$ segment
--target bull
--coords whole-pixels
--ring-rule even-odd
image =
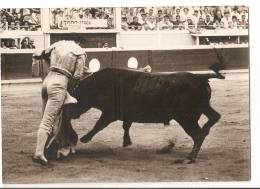
[[[98,132],[102,130],[114,121],[119,120],[123,121],[124,136],[123,137],[123,146],[131,145],[131,139],[129,134],[129,130],[133,122],[144,123],[165,123],[174,118],[184,130],[193,140],[193,147],[187,158],[190,163],[194,163],[196,159],[205,138],[209,133],[212,126],[220,119],[221,115],[211,107],[210,103],[211,93],[211,88],[209,84],[209,79],[213,78],[224,79],[224,76],[218,72],[205,74],[194,74],[186,72],[172,73],[146,73],[134,70],[113,68],[105,68],[89,76],[80,82],[79,86],[73,91],[73,96],[78,99],[78,104],[71,104],[64,107],[64,111],[62,124],[71,129],[71,119],[79,118],[81,114],[85,113],[91,108],[98,108],[102,113],[92,130],[91,130],[79,140],[85,144],[90,141]],[[207,122],[201,127],[198,123],[199,118],[203,114],[208,118]]]

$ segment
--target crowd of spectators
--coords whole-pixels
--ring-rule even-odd
[[[40,9],[38,8],[11,8],[7,9],[0,9],[0,30],[13,30],[32,31],[37,31],[41,29],[41,21],[40,16],[41,18]]]
[[[178,7],[174,6],[172,7],[129,7],[121,8],[121,28],[126,31],[129,30],[150,31],[157,30],[194,30],[196,31],[204,29],[240,29],[238,28],[247,29],[248,27],[248,7],[244,6],[201,6],[197,7],[193,6],[188,7],[180,6]]]
[[[18,39],[1,39],[1,48],[6,49],[35,49],[34,40],[28,37],[24,37],[21,41],[19,46],[18,43],[19,43]]]
[[[110,7],[99,7],[95,8],[59,8],[51,9],[50,24],[50,28],[53,29],[67,29],[64,23],[64,20],[79,20],[77,21],[92,19],[90,20],[94,21],[97,19],[103,19],[107,20],[107,26],[105,27],[98,27],[96,28],[113,29],[114,27],[114,8]],[[96,29],[94,28],[87,28],[90,29]]]

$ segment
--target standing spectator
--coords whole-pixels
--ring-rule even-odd
[[[7,29],[8,25],[8,24],[7,20],[5,16],[3,16],[0,24],[0,29],[5,30]]]
[[[127,18],[126,17],[122,17],[121,26],[121,28],[125,31],[127,31],[129,26],[128,27]]]
[[[63,19],[64,21],[63,16],[63,10],[59,9],[57,10],[56,21],[57,27],[58,29],[62,29],[63,27]],[[77,15],[78,17],[78,14]]]
[[[189,11],[189,8],[187,7],[186,6],[183,10],[183,14],[180,16],[182,16],[182,20],[185,21],[187,20],[187,18],[192,16]]]
[[[172,21],[176,21],[177,16],[181,17],[180,18],[180,21],[183,22],[183,19],[180,12],[180,8],[176,8],[176,13],[175,20]]]
[[[168,15],[165,15],[163,20],[160,22],[159,22],[158,26],[159,24],[159,29],[162,30],[168,30],[173,29],[173,24],[170,20]]]
[[[83,18],[86,19],[92,19],[92,14],[90,13],[90,9],[88,8],[84,9],[83,8],[84,15],[83,13]]]
[[[232,16],[232,27],[233,29],[237,29],[238,27],[238,20],[236,16]]]
[[[141,16],[141,20],[139,22],[142,26],[146,25],[147,17],[146,13],[143,13]]]
[[[234,15],[237,19],[237,20],[241,20],[241,16],[238,12],[238,8],[236,5],[233,9],[233,12],[231,14],[232,19]]]
[[[133,19],[133,23],[132,21],[129,25],[129,28],[132,30],[141,30],[142,29],[142,25],[138,22],[138,18],[136,15]]]
[[[196,28],[197,28],[197,25],[199,21],[199,16],[200,18],[199,13],[199,12],[196,8],[194,11],[194,13],[192,19],[193,22]]]
[[[222,13],[220,9],[217,9],[216,12],[216,16],[215,14],[213,22],[214,22],[215,24],[217,19],[218,23],[220,23],[222,19],[223,18]]]
[[[139,24],[142,18],[142,15],[146,13],[145,12],[144,8],[141,8],[139,12],[139,14],[138,12],[136,16],[138,17],[139,22]]]
[[[155,22],[156,21],[156,17],[155,16],[152,8],[150,8],[147,16],[147,19],[151,20],[152,18]]]
[[[72,19],[76,19],[75,20],[79,17],[78,10],[79,9],[73,8],[72,9]],[[93,18],[97,18],[95,17],[97,10],[93,8],[93,9],[90,10],[90,14],[91,13]],[[61,9],[59,12],[62,11]]]
[[[231,7],[229,6],[223,6],[225,7],[221,7],[223,13],[227,12],[231,13]]]
[[[215,29],[213,27],[213,23],[210,18],[210,15],[206,15],[205,26],[204,28],[207,29],[212,30],[210,29]]]
[[[209,11],[209,8],[208,7],[204,7],[204,9],[201,16],[202,16],[203,19],[206,20],[206,16],[209,15],[212,22],[213,18],[212,19],[211,15]]]
[[[224,16],[221,20],[222,24],[223,22],[223,27],[225,28],[229,28],[229,22],[232,22],[232,20],[230,16],[230,12],[226,12],[228,11],[224,12]]]
[[[240,27],[243,29],[248,29],[248,21],[246,19],[246,15],[243,14],[241,17]]]
[[[129,10],[129,12],[127,16],[127,21],[129,25],[131,22],[133,22],[133,18],[135,17],[134,13],[134,9],[132,6]]]
[[[156,17],[156,22],[158,23],[162,21],[163,21],[164,17],[161,9],[159,11],[158,9],[158,13]]]

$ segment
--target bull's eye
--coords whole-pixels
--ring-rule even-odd
[[[100,63],[98,59],[94,58],[95,59],[91,59],[89,63],[89,68],[91,72],[97,72],[100,68]]]
[[[130,57],[128,60],[128,65],[127,63],[128,68],[137,69],[138,67],[138,62],[136,58],[134,57]]]

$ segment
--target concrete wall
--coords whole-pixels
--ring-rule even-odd
[[[153,71],[189,71],[208,70],[208,67],[212,64],[218,62],[216,54],[214,50],[209,48],[203,49],[184,49],[162,50],[114,50],[92,51],[88,51],[88,61],[95,58],[99,60],[101,65],[101,69],[107,67],[113,67],[126,68],[129,58],[134,57],[138,60],[138,67],[142,67],[148,64],[152,67]],[[1,54],[1,60],[2,64],[1,65],[2,74],[1,75],[2,79],[31,78],[31,65],[32,61],[31,56],[33,54]],[[226,67],[225,69],[245,69],[249,68],[249,48],[245,47],[246,48],[223,48],[223,55]]]
[[[150,32],[152,33],[147,32],[143,33],[144,32],[129,32],[123,33],[122,31],[119,36],[118,41],[119,47],[126,49],[132,49],[136,48],[141,47],[144,49],[157,48],[162,48],[160,47],[167,48],[172,48],[173,46],[186,45],[194,45],[195,43],[195,39],[188,33],[179,33],[159,32]]]
[[[109,47],[116,47],[116,34],[114,33],[79,33],[75,34],[71,33],[60,33],[56,34],[51,34],[50,37],[50,43],[52,44],[55,42],[62,40],[74,40],[76,36],[79,36],[81,37],[86,41],[80,45],[84,48],[98,48],[100,44],[102,46],[100,46],[101,48],[106,41],[109,45]]]

